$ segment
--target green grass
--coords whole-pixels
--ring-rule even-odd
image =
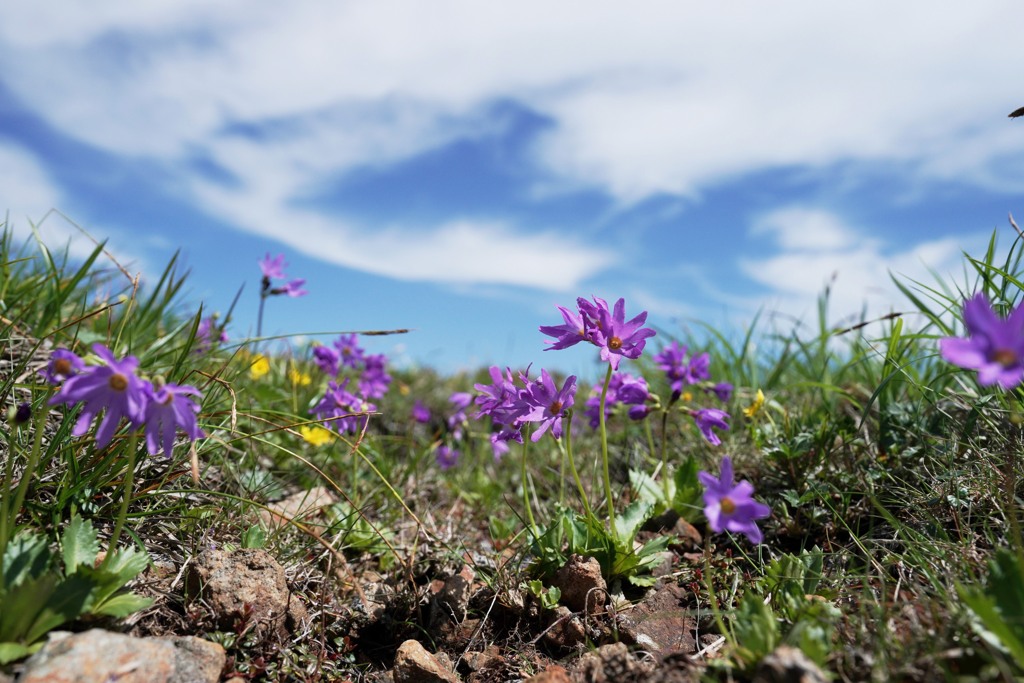
[[[38,242],[18,245],[5,225],[0,244],[0,400],[5,411],[29,401],[35,417],[24,425],[4,420],[0,462],[6,591],[0,597],[9,606],[20,583],[9,569],[30,536],[56,549],[91,537],[81,524],[90,523],[102,551],[126,512],[119,547],[147,553],[149,568],[115,586],[131,614],[104,612],[97,601],[58,607],[34,628],[0,622],[0,656],[7,670],[54,627],[78,629],[98,624],[139,634],[195,634],[224,644],[234,670],[261,680],[360,678],[389,665],[398,642],[411,636],[458,659],[466,649],[497,643],[513,670],[528,674],[535,654],[572,661],[576,654],[549,650],[538,640],[550,594],[530,581],[546,578],[572,550],[599,557],[619,601],[642,601],[651,567],[634,559],[634,535],[667,559],[665,578],[693,591],[690,609],[703,631],[725,635],[727,644],[699,673],[708,680],[746,679],[763,656],[783,642],[799,647],[838,680],[1005,680],[1024,674],[1024,587],[1014,580],[1024,567],[1020,526],[1021,393],[992,391],[938,357],[938,338],[963,333],[959,310],[965,296],[984,290],[1003,314],[1021,301],[1021,239],[1001,250],[995,235],[982,256],[966,255],[960,281],[896,282],[914,307],[882,320],[834,324],[826,290],[813,328],[779,329],[759,315],[740,336],[706,328],[703,350],[711,355],[713,380],[734,383],[730,428],[717,448],[706,443],[682,409],[713,404],[701,390],[675,404],[652,356],[668,337],[663,329],[639,361],[623,363],[623,371],[644,375],[667,409],[638,424],[616,411],[608,421],[609,474],[618,531],[609,526],[600,440],[581,411],[590,387],[579,390],[571,450],[584,493],[570,476],[566,451],[549,436],[494,461],[487,422],[469,418],[460,440],[446,424],[450,394],[490,380],[484,368],[473,376],[441,376],[428,369],[388,368],[394,380],[362,434],[337,435],[317,446],[301,436],[327,383],[306,347],[238,337],[200,352],[196,342],[202,304],[181,299],[187,277],[174,258],[160,275],[141,284],[98,248],[81,262]],[[169,458],[150,457],[124,425],[109,447],[97,448],[91,435],[71,437],[77,410],[46,405],[53,392],[36,373],[57,346],[85,354],[96,341],[140,360],[140,373],[202,390],[200,423],[207,435],[191,448],[182,440]],[[283,642],[217,628],[172,580],[190,556],[210,547],[264,546],[287,568],[291,587],[314,616],[307,632]],[[715,471],[726,453],[773,511],[761,545],[707,529],[693,485],[696,469]],[[481,631],[470,639],[436,626],[427,613],[429,582],[449,577],[468,557],[482,583],[469,605]],[[321,517],[268,528],[259,515],[272,502],[316,486],[326,486],[338,500]],[[95,589],[78,577],[67,550],[39,560],[38,577],[80,597]],[[644,521],[670,510],[697,525],[704,543],[688,548]],[[433,456],[441,443],[460,448],[458,466],[440,471]],[[429,405],[436,417],[428,424],[416,424],[409,414],[416,398]],[[753,417],[743,415],[760,389],[767,401]],[[251,372],[258,353],[268,357],[269,373]],[[523,500],[529,500],[537,527],[531,529]]]

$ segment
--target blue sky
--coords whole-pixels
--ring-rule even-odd
[[[259,257],[284,252],[291,276],[307,278],[308,297],[269,300],[265,332],[280,333],[415,327],[404,337],[367,340],[370,350],[443,370],[534,363],[593,377],[597,366],[588,350],[545,353],[537,325],[560,323],[556,304],[572,306],[577,296],[626,297],[628,316],[645,309],[658,329],[684,337],[701,320],[724,329],[746,325],[760,309],[796,319],[813,318],[817,294],[832,280],[834,322],[905,308],[888,272],[930,282],[929,270],[958,271],[962,250],[977,251],[995,228],[1008,234],[1006,213],[1024,214],[1024,122],[1006,116],[1024,103],[1024,56],[1011,28],[1024,24],[1024,4],[983,1],[935,10],[934,3],[712,3],[478,2],[297,2],[178,1],[65,3],[57,13],[41,3],[5,3],[0,12],[0,202],[20,236],[39,220],[46,241],[80,253],[90,247],[71,222],[100,238],[133,270],[154,277],[178,248],[191,271],[189,301],[224,312],[241,284],[247,285],[229,333],[238,338],[255,329]]]

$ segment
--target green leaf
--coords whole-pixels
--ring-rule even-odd
[[[139,551],[132,546],[127,548],[115,550],[108,558],[105,564],[95,567],[85,565],[79,566],[76,574],[87,579],[95,586],[94,599],[91,612],[101,608],[109,598],[145,569],[149,563],[148,554],[144,551]]]
[[[99,550],[97,535],[90,521],[82,519],[78,514],[73,514],[71,520],[61,538],[62,551],[65,569],[65,573],[72,574],[81,565],[93,566]]]
[[[52,556],[46,539],[40,535],[24,532],[18,534],[9,542],[4,555],[4,568],[2,586],[13,589],[26,580],[39,577],[45,573],[52,562]]]
[[[1008,550],[1000,549],[990,561],[989,584],[984,590],[958,586],[958,594],[976,618],[975,631],[986,641],[1009,652],[1020,666],[1024,666],[1024,571],[1017,556]]]
[[[25,635],[25,640],[30,643],[34,642],[53,629],[67,622],[75,619],[87,611],[91,599],[94,586],[91,581],[81,576],[73,575],[62,580],[44,604],[38,615]]]
[[[27,634],[42,610],[46,602],[55,591],[60,577],[54,571],[43,575],[24,579],[17,588],[0,595],[3,608],[0,612],[0,642],[25,642]]]
[[[253,548],[257,549],[265,547],[267,536],[266,532],[260,524],[253,524],[243,533],[241,541],[241,547],[247,549]]]
[[[122,618],[140,610],[147,608],[153,604],[153,599],[135,594],[126,592],[114,596],[104,601],[101,605],[90,610],[91,614]]]
[[[697,476],[698,470],[696,459],[690,456],[676,470],[673,475],[674,485],[674,494],[671,504],[672,509],[684,519],[692,523],[700,519],[703,513],[701,502],[702,498],[703,488]]]
[[[622,513],[616,516],[614,521],[617,537],[621,545],[631,550],[633,541],[643,524],[651,517],[654,510],[654,504],[643,499],[634,501],[624,509]]]
[[[4,665],[30,655],[41,647],[42,642],[35,646],[28,646],[18,643],[4,642],[0,642],[0,665]]]

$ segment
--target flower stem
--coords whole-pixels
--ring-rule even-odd
[[[527,461],[527,454],[529,439],[524,437],[523,442],[521,465],[521,483],[523,490],[523,500],[528,522],[532,533],[536,526],[529,495],[529,488],[526,463]]]
[[[600,435],[602,450],[602,458],[605,495],[607,500],[608,522],[612,538],[617,541],[615,521],[615,506],[611,486],[605,411],[607,394],[613,372],[612,364],[609,364],[600,398],[599,419]]]
[[[25,468],[15,494],[11,507],[4,510],[4,524],[3,535],[0,539],[0,554],[6,551],[6,545],[9,540],[9,535],[16,526],[15,522],[25,498],[30,481],[34,475],[39,462],[43,436],[48,412],[45,401],[38,410],[33,423],[34,432],[32,445]],[[12,449],[8,451],[8,470],[5,474],[5,493],[9,485],[10,469],[14,453]]]
[[[122,503],[108,545],[107,553],[101,566],[106,566],[113,556],[127,517],[128,508],[132,497],[135,465],[138,442],[138,430],[133,430],[129,438],[127,449],[127,463],[124,481]]]
[[[567,422],[564,430],[565,438],[565,448],[572,475],[579,491],[580,497],[586,513],[587,517],[592,519],[594,515],[588,501],[585,489],[583,485],[576,466],[572,449],[571,432],[572,411],[570,410],[566,418]]]
[[[262,336],[262,324],[264,309],[264,305],[266,297],[261,291],[258,311],[257,326],[256,336],[259,338]]]

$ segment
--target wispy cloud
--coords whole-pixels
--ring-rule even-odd
[[[868,316],[878,316],[908,307],[907,301],[891,279],[894,275],[907,285],[913,280],[927,284],[934,281],[933,272],[945,276],[960,269],[962,248],[979,248],[984,240],[980,236],[965,245],[963,240],[945,239],[926,241],[915,244],[895,244],[876,237],[868,237],[870,230],[847,223],[841,216],[815,207],[789,206],[759,216],[752,222],[751,233],[771,237],[773,253],[759,257],[745,256],[740,259],[740,268],[745,274],[764,288],[771,310],[801,318],[817,314],[812,307],[816,297],[829,287],[831,313],[839,318],[852,319],[866,309]],[[823,229],[818,237],[813,231]]]

